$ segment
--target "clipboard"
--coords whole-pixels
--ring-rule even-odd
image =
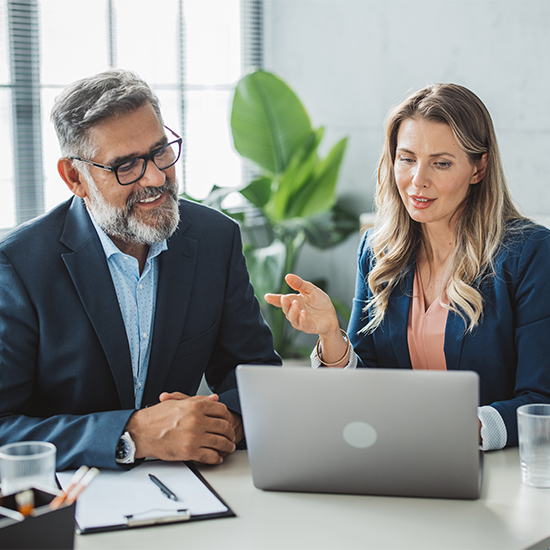
[[[85,534],[181,522],[231,517],[235,517],[235,514],[204,478],[194,464],[186,462],[167,462],[154,460],[144,462],[130,470],[123,471],[103,469],[78,499],[75,517],[77,534]],[[169,499],[149,478],[149,474],[156,476],[178,497],[177,501]],[[73,472],[61,472],[56,475],[62,488],[68,485]]]

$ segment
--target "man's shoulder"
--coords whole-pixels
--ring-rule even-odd
[[[34,248],[40,243],[49,240],[58,240],[63,229],[64,224],[72,199],[69,199],[55,207],[46,213],[24,223],[15,228],[6,234],[0,241],[0,250],[8,250],[16,247],[20,249],[28,246]]]

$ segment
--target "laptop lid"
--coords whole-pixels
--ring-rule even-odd
[[[479,395],[479,378],[477,373],[466,371],[418,371],[395,369],[359,369],[355,370],[295,368],[242,365],[237,368],[237,378],[248,450],[254,485],[259,489],[274,490],[471,499],[479,497],[481,474],[477,410]]]

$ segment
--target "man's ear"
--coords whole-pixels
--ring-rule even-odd
[[[488,154],[484,152],[481,159],[477,164],[477,170],[473,175],[470,183],[475,184],[482,180],[485,175],[486,169],[487,168]]]
[[[72,160],[65,157],[59,159],[57,165],[58,173],[74,195],[83,198],[87,197],[87,183],[81,172],[74,167]]]

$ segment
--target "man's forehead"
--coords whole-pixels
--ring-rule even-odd
[[[155,148],[165,143],[167,139],[163,125],[152,106],[149,103],[131,112],[115,115],[99,122],[89,130],[89,136],[97,156],[108,156],[111,164],[117,158],[126,158],[146,154]]]

